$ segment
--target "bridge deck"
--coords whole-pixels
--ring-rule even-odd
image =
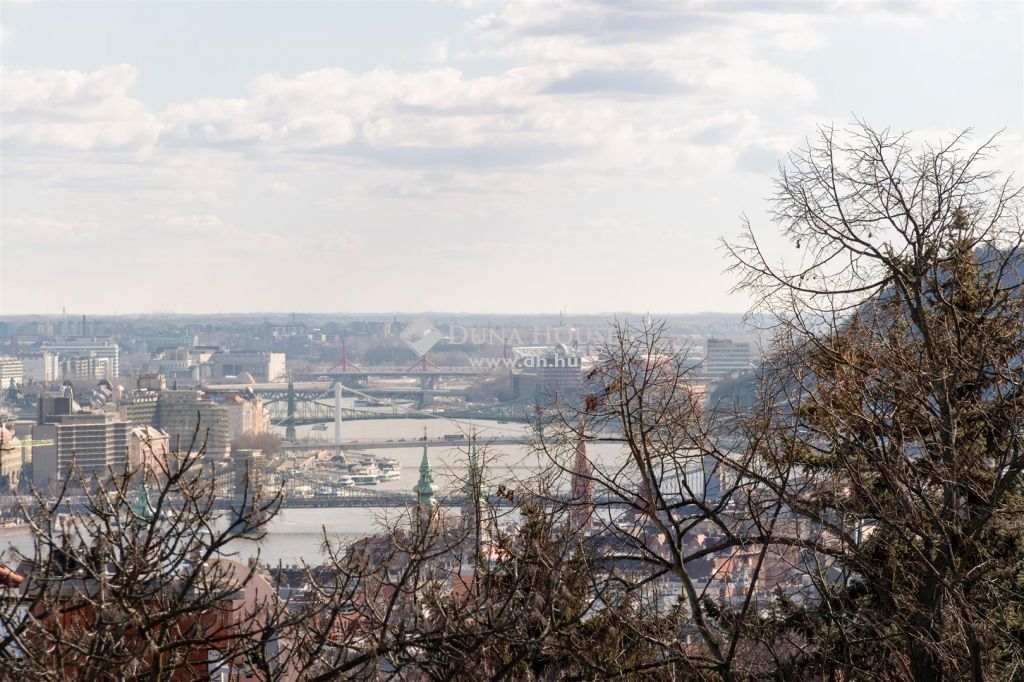
[[[359,441],[343,441],[339,444],[328,442],[287,442],[282,445],[284,450],[327,450],[340,448],[344,450],[356,449],[422,448],[425,440],[412,438],[411,439]],[[528,445],[531,441],[525,437],[508,437],[486,438],[480,437],[478,443],[489,445]],[[436,438],[425,441],[427,446],[435,447],[439,446],[460,447],[465,447],[469,445],[468,439],[448,440],[441,438]]]
[[[257,383],[245,384],[237,383],[235,384],[207,384],[203,386],[203,390],[209,393],[238,393],[248,389],[263,396],[275,396],[288,394],[289,389],[287,384],[277,383]],[[392,387],[358,387],[358,392],[373,395],[407,394],[412,395],[428,394],[445,395],[464,395],[468,389],[433,388],[426,388],[410,386],[394,386]],[[321,394],[325,400],[333,397],[334,382],[293,382],[292,388],[295,393],[307,396]],[[352,389],[347,388],[345,390],[351,393]]]

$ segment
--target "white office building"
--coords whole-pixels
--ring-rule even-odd
[[[117,343],[110,339],[79,338],[60,341],[45,342],[42,350],[59,354],[63,363],[69,359],[82,358],[96,358],[90,363],[84,363],[94,369],[98,366],[106,367],[104,371],[109,375],[98,378],[105,378],[111,381],[120,376],[119,349]]]
[[[60,377],[60,365],[58,355],[51,351],[43,351],[39,352],[19,353],[18,358],[22,363],[24,380],[29,381],[47,383],[55,381]]]
[[[5,390],[13,383],[17,386],[21,386],[23,382],[23,365],[20,359],[4,355],[0,355],[0,390]]]
[[[284,353],[264,351],[226,351],[215,353],[211,359],[211,380],[221,382],[247,374],[251,375],[257,383],[283,381],[286,377],[286,359]]]
[[[33,430],[34,449],[33,456],[33,482],[41,491],[71,477],[76,484],[81,476],[88,479],[94,475],[101,479],[123,470],[127,454],[129,425],[126,421],[112,419],[105,414],[80,412],[54,416],[50,423],[37,425]]]
[[[738,342],[727,339],[712,339],[707,340],[703,370],[703,374],[712,379],[723,378],[732,375],[745,373],[750,371],[752,366],[752,345],[748,342]]]

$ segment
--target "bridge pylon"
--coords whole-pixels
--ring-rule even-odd
[[[288,382],[286,399],[287,409],[285,424],[286,430],[286,440],[294,442],[296,438],[295,422],[297,401],[293,381]]]
[[[334,387],[334,442],[340,450],[342,439],[342,421],[343,409],[342,405],[343,389],[344,388],[340,380],[335,382]]]

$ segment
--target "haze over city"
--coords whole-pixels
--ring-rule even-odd
[[[1017,171],[1021,166],[1020,3],[915,2],[691,3],[4,3],[2,18],[2,231],[0,235],[0,313],[292,312],[462,311],[492,313],[743,311],[749,300],[731,289],[717,238],[737,234],[741,213],[767,229],[766,201],[777,164],[820,125],[846,125],[856,117],[934,141],[970,125],[983,137],[1003,129],[999,168]]]

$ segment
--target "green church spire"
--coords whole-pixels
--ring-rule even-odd
[[[421,506],[431,506],[437,503],[434,496],[438,488],[433,479],[428,452],[428,442],[426,428],[424,428],[424,439],[423,454],[419,470],[420,476],[414,490],[417,496],[417,504]]]

